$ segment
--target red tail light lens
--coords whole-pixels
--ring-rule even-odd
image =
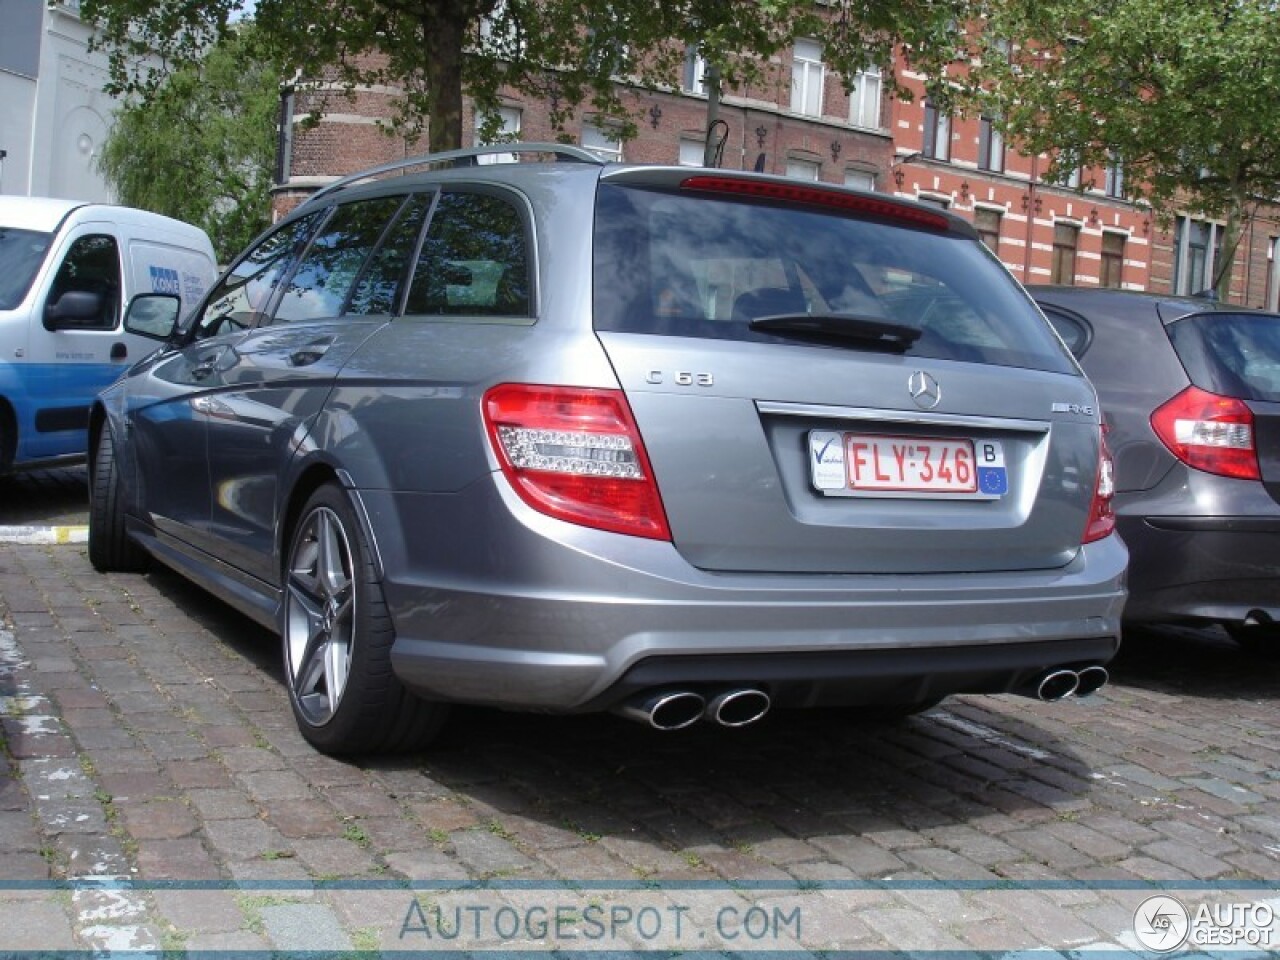
[[[1247,405],[1239,399],[1215,394],[1190,386],[1154,411],[1149,420],[1158,437],[1179,460],[1194,468],[1217,475],[1245,479],[1261,479],[1254,436],[1254,417]]]
[[[1089,517],[1082,543],[1090,543],[1104,538],[1114,531],[1116,522],[1113,510],[1113,501],[1115,490],[1114,463],[1106,439],[1106,428],[1103,426],[1100,441],[1099,470],[1090,509]]]
[[[502,384],[487,391],[482,403],[489,436],[505,475],[519,496],[535,510],[562,520],[597,529],[660,540],[670,540],[670,532],[658,488],[631,411],[621,391],[517,384]]]

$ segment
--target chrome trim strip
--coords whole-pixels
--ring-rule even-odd
[[[1052,422],[981,416],[937,414],[924,414],[915,410],[890,410],[764,401],[756,401],[756,407],[761,414],[778,415],[796,417],[859,421],[870,421],[970,428],[978,430],[1019,431],[1049,434]]]

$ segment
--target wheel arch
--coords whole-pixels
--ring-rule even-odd
[[[345,491],[356,516],[369,551],[375,574],[379,581],[383,579],[384,569],[379,548],[366,508],[351,476],[343,469],[322,459],[308,464],[297,477],[292,487],[283,513],[279,531],[277,547],[282,585],[284,581],[284,566],[287,562],[288,549],[305,505],[316,490],[327,483],[335,483]]]
[[[16,412],[7,397],[0,395],[0,475],[9,472],[12,468],[15,460],[18,443],[18,428]]]

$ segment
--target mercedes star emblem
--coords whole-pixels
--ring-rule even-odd
[[[924,410],[931,410],[937,407],[941,399],[941,389],[936,379],[926,372],[917,370],[909,377],[908,386],[909,394],[918,407]]]

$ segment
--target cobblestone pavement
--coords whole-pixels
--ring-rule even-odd
[[[487,947],[638,949],[979,950],[1133,948],[1135,907],[1161,888],[1188,906],[1239,901],[1280,909],[1280,710],[1277,672],[1213,632],[1167,631],[1129,636],[1108,689],[1088,700],[1049,704],[1005,696],[958,698],[901,725],[859,725],[837,712],[783,714],[740,732],[707,727],[660,735],[613,716],[560,718],[460,709],[439,744],[419,756],[341,761],[316,754],[294,731],[273,637],[170,573],[101,576],[92,571],[81,546],[5,545],[0,556],[0,951],[472,950]]]

